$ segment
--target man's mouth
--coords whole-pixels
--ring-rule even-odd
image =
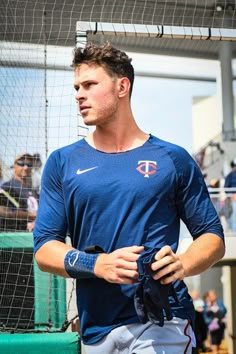
[[[80,106],[80,112],[82,115],[87,113],[90,107],[88,106]]]

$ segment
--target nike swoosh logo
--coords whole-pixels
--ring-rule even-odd
[[[87,169],[82,170],[78,169],[76,173],[79,175],[87,172],[97,168],[97,165],[96,167],[92,167]]]

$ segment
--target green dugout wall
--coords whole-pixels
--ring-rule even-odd
[[[80,354],[79,339],[79,335],[75,332],[68,333],[52,333],[20,334],[0,334],[0,353],[3,354]]]
[[[64,353],[80,353],[79,337],[77,332],[62,332],[61,330],[67,319],[66,288],[66,282],[64,278],[40,271],[34,259],[33,252],[33,237],[31,233],[23,232],[15,233],[0,233],[0,354],[29,354],[45,353],[43,354],[55,353],[59,354]]]

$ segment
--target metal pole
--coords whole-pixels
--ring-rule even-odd
[[[221,75],[221,88],[222,104],[223,126],[223,141],[231,141],[236,139],[235,129],[234,122],[234,98],[233,94],[232,73],[232,51],[231,42],[226,41],[222,41],[220,46],[220,50],[219,55],[220,55]]]

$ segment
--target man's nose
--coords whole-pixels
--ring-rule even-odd
[[[29,169],[30,171],[30,168],[26,163],[23,167],[23,169],[28,171]]]
[[[83,88],[80,87],[77,91],[75,97],[77,102],[78,100],[78,102],[84,99],[85,97],[85,93],[83,89]]]

